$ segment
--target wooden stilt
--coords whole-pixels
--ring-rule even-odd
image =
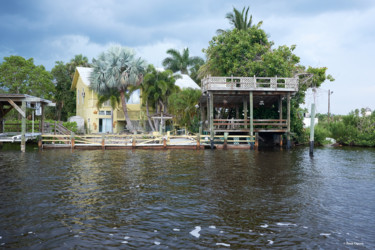
[[[71,149],[74,149],[75,147],[75,136],[74,132],[71,132]]]
[[[22,119],[21,136],[21,152],[25,152],[26,146],[26,140],[25,136],[26,132],[26,101],[22,101],[22,105],[21,108],[24,115],[23,114]]]
[[[223,149],[227,149],[227,144],[228,136],[228,132],[225,132],[224,135],[224,140]]]
[[[310,157],[313,157],[314,143],[314,134],[315,118],[315,105],[313,102],[311,105],[311,113],[310,120],[311,118],[310,125],[310,148],[309,153]]]
[[[245,123],[244,128],[245,129],[249,128],[246,126],[248,126],[247,119],[248,121],[247,111],[248,113],[247,106],[247,100],[245,97],[243,101],[244,113],[244,125]]]
[[[253,105],[254,107],[253,100],[253,93],[251,90],[249,96],[250,102],[249,100],[250,106],[250,130],[249,132],[251,140],[250,144],[250,148],[253,149],[254,149],[254,138],[253,136],[254,132],[253,115]]]
[[[214,117],[214,95],[211,91],[209,98],[209,105],[210,115],[209,113],[210,121],[210,133],[211,149],[214,149],[214,127],[213,123]]]
[[[101,144],[102,150],[105,150],[105,136],[103,133],[102,137],[102,141]]]
[[[290,115],[291,109],[290,105],[291,107],[290,100],[290,94],[288,91],[287,98],[287,148],[289,149],[291,148],[290,133],[290,128],[291,126],[290,127],[291,122]]]

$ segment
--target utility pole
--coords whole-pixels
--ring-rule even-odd
[[[331,119],[330,118],[330,95],[333,94],[333,91],[328,90],[328,122],[329,124]]]

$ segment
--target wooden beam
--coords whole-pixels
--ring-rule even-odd
[[[26,146],[26,140],[25,136],[26,132],[26,115],[25,117],[26,109],[26,101],[22,101],[22,113],[20,111],[21,115],[23,112],[22,122],[21,133],[21,152],[25,152]],[[17,105],[16,106],[19,108]]]
[[[247,110],[248,112],[247,107],[247,99],[245,98],[243,98],[244,113],[245,126],[245,130],[246,129],[248,125],[247,124],[247,118],[248,120],[247,114]]]
[[[16,103],[15,104],[13,100],[9,99],[7,100],[12,106],[12,107],[16,109],[22,116],[23,117],[25,118],[26,116],[26,102],[24,101],[22,102],[22,106],[25,102],[25,111],[22,110],[24,109],[21,109]]]
[[[253,109],[254,105],[253,100],[253,93],[254,92],[250,91],[249,96],[250,102],[249,100],[250,106],[250,132],[251,140],[253,141],[254,128],[254,124]],[[251,149],[254,149],[254,142],[251,142],[250,145],[251,145]]]
[[[213,125],[214,115],[213,105],[214,101],[214,94],[211,92],[209,96],[209,109],[210,125],[210,139],[213,140],[214,138],[214,129]]]
[[[290,93],[288,93],[287,96],[287,148],[290,148],[291,147],[290,136],[291,119],[290,118],[291,107],[290,100]]]

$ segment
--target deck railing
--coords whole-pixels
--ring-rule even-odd
[[[298,91],[298,78],[271,77],[217,77],[209,76],[202,79],[202,93],[211,90],[234,90],[269,91],[291,91],[293,92]]]
[[[214,119],[213,122],[214,130],[217,131],[223,132],[228,131],[249,131],[250,125],[250,119]],[[283,119],[254,119],[253,121],[254,131],[273,131],[277,132],[278,131],[285,130],[287,127],[287,120]]]

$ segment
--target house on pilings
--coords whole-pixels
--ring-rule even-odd
[[[202,80],[202,96],[200,101],[203,132],[210,135],[211,147],[214,147],[214,141],[216,136],[239,135],[248,135],[247,141],[252,149],[257,142],[258,134],[270,135],[277,136],[280,145],[282,146],[282,137],[285,135],[287,147],[290,147],[290,126],[291,122],[290,113],[290,98],[297,93],[298,89],[299,81],[298,77],[292,78],[268,77],[218,77],[208,76]],[[254,115],[254,110],[259,109],[262,105],[264,109],[278,108],[278,117],[263,117],[260,119]],[[283,116],[283,100],[286,105],[286,115]],[[222,117],[223,112],[227,114],[226,117]],[[241,142],[237,137],[237,144]],[[233,112],[224,112],[229,110]]]

